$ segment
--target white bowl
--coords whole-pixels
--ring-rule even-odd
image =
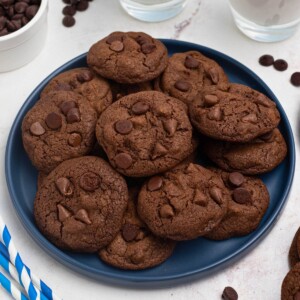
[[[47,24],[48,4],[48,0],[42,0],[39,9],[37,13],[32,20],[30,20],[27,24],[16,31],[7,35],[0,37],[0,72],[4,72],[16,69],[28,63],[36,57],[42,49],[44,45],[46,39],[47,33]]]

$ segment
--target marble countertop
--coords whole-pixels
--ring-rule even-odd
[[[266,82],[280,101],[289,119],[294,135],[296,146],[296,156],[300,154],[299,132],[300,88],[293,87],[289,82],[290,75],[296,71],[300,71],[300,29],[291,39],[278,43],[266,44],[253,41],[246,37],[235,27],[227,1],[213,0],[190,0],[185,10],[178,16],[170,20],[156,24],[140,22],[127,15],[120,6],[117,0],[107,1],[94,0],[87,11],[76,15],[76,26],[67,29],[61,25],[63,1],[49,1],[49,29],[45,47],[36,59],[18,70],[0,74],[0,151],[1,157],[0,198],[0,211],[25,262],[59,295],[65,300],[100,299],[110,300],[114,299],[147,300],[184,299],[219,300],[224,286],[234,286],[243,300],[253,300],[280,299],[281,282],[288,271],[288,250],[294,234],[300,224],[300,214],[297,210],[300,202],[300,164],[297,160],[294,182],[283,212],[276,224],[264,239],[249,253],[231,265],[211,275],[192,282],[163,289],[129,289],[105,284],[100,281],[94,281],[71,270],[55,260],[33,241],[20,222],[13,207],[6,184],[4,168],[4,160],[6,143],[10,129],[16,115],[24,101],[40,81],[65,62],[87,51],[92,44],[113,31],[144,31],[157,38],[172,38],[200,44],[220,51],[234,58],[247,66]],[[290,64],[286,72],[277,72],[272,67],[264,68],[258,64],[258,58],[265,53],[271,54],[275,57],[284,59]],[[10,297],[0,288],[0,299],[10,299]]]

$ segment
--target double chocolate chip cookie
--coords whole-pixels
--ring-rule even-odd
[[[299,227],[295,234],[290,247],[288,256],[289,262],[291,269],[296,263],[300,262],[300,257],[298,249],[300,249],[300,248],[297,247],[300,247],[300,229]]]
[[[175,240],[190,240],[206,234],[218,225],[226,214],[229,198],[229,194],[220,177],[202,166],[190,163],[183,167],[169,171],[161,175],[154,176],[148,180],[139,193],[138,202],[138,213],[153,233],[158,236]]]
[[[189,106],[189,110],[192,123],[202,134],[218,140],[234,142],[247,142],[257,137],[267,133],[276,128],[280,120],[280,115],[275,103],[261,93],[243,85],[237,84],[230,84],[227,88],[213,86],[207,87],[200,92]]]
[[[95,128],[97,120],[97,114],[88,101],[77,93],[70,91],[61,91],[51,93],[42,98],[28,111],[23,120],[22,125],[22,136],[24,148],[33,164],[38,170],[48,173],[65,160],[85,155],[93,148],[95,141]]]
[[[284,279],[282,283],[281,290],[281,300],[299,300],[300,298],[300,263],[298,263],[294,265],[294,266],[287,274]]]
[[[148,81],[153,79],[159,76],[167,66],[168,58],[167,50],[163,43],[142,32],[113,32],[108,36],[92,45],[87,54],[87,63],[95,72],[106,78],[108,78],[120,83],[125,83],[130,84]]]
[[[162,93],[154,91],[140,92],[126,96],[115,102],[103,112],[98,121],[96,128],[96,136],[99,143],[105,151],[111,164],[116,170],[125,175],[135,177],[140,177],[153,175],[167,170],[175,166],[188,156],[193,151],[192,136],[192,128],[187,113],[186,105],[182,102],[174,98],[169,97]]]
[[[43,235],[59,248],[75,251],[86,252],[94,252],[107,245],[112,241],[122,226],[123,215],[126,209],[128,200],[128,192],[126,183],[122,176],[112,169],[109,164],[100,158],[91,156],[87,156],[69,160],[62,163],[56,168],[44,179],[44,183],[39,188],[36,194],[34,205],[34,215],[36,223]]]

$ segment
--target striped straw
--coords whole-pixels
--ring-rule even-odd
[[[9,254],[4,244],[0,242],[0,265],[17,281],[21,284],[18,273],[14,265],[9,262]],[[29,268],[25,265],[25,267],[27,270],[35,287],[39,289],[44,295],[48,297],[49,300],[61,300],[46,284],[33,273],[31,272]]]
[[[17,286],[8,278],[0,271],[0,284],[14,299],[19,300],[28,300],[28,297],[21,292],[18,286]]]
[[[30,300],[49,300],[46,296],[35,287],[32,282],[29,274],[18,252],[15,247],[10,234],[7,228],[0,215],[0,225],[1,239],[4,244],[8,250],[11,262],[15,265],[16,268],[21,282]]]

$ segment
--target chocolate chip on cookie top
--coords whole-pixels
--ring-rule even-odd
[[[230,195],[228,206],[228,210],[225,216],[219,224],[205,236],[211,239],[221,240],[237,236],[242,236],[248,234],[256,229],[263,217],[269,205],[269,194],[267,189],[263,182],[258,178],[245,176],[238,172],[227,173],[218,169],[210,169],[222,179]]]
[[[41,93],[42,98],[46,95],[52,92],[59,91],[73,91],[81,95],[87,99],[90,103],[92,107],[96,110],[99,116],[112,102],[112,93],[109,82],[105,79],[98,75],[94,73],[91,69],[83,67],[84,68],[76,68],[62,73],[54,77],[45,87]]]
[[[95,252],[110,243],[121,228],[123,215],[126,209],[128,198],[128,192],[126,183],[122,176],[112,169],[109,164],[100,158],[91,156],[86,156],[65,161],[56,168],[44,179],[43,184],[39,186],[34,203],[34,214],[37,226],[44,235],[54,244],[60,248],[74,251],[89,252]]]
[[[165,171],[173,167],[188,156],[193,151],[192,138],[192,128],[187,113],[185,104],[178,100],[155,91],[149,91],[132,94],[127,96],[115,102],[100,116],[96,128],[96,134],[98,142],[102,146],[106,153],[112,166],[124,175],[136,177],[144,176],[148,176]]]
[[[299,285],[300,279],[300,263],[296,263],[293,267],[286,275],[282,283],[281,290],[281,300],[299,300],[300,298],[300,283]]]
[[[129,188],[129,200],[127,209],[124,215],[121,229],[112,242],[107,246],[99,251],[99,255],[102,260],[107,263],[118,268],[134,270],[140,270],[155,266],[166,260],[172,253],[176,243],[170,240],[164,239],[154,236],[149,230],[146,225],[139,217],[136,211],[136,202],[139,189],[138,187]]]
[[[153,233],[159,236],[176,240],[184,240],[193,239],[204,235],[217,226],[226,213],[229,198],[229,194],[220,177],[199,165],[190,163],[180,168],[176,168],[161,175],[150,178],[140,191],[138,199],[138,212],[140,216],[145,222]]]
[[[226,75],[222,68],[213,60],[206,57],[199,52],[195,51],[188,51],[190,52],[177,53],[170,57],[167,68],[156,82],[155,87],[156,89],[181,100],[186,103],[190,103],[204,86],[228,84],[228,80]]]
[[[167,66],[168,57],[167,50],[163,43],[142,32],[113,32],[108,36],[92,45],[87,54],[87,63],[95,72],[106,78],[108,78],[120,83],[134,84],[151,80],[160,75]]]
[[[89,102],[77,93],[70,91],[61,91],[51,93],[40,99],[26,115],[23,120],[22,127],[22,136],[24,148],[33,164],[38,170],[48,173],[63,161],[72,158],[85,155],[91,150],[95,142],[95,126],[97,119],[96,111],[92,108]]]
[[[229,84],[231,85],[221,87],[213,86],[204,88],[190,104],[189,108],[191,120],[195,127],[204,135],[220,140],[236,142],[247,142],[274,129],[279,123],[280,119],[280,115],[275,103],[266,96],[261,93],[241,84]]]

